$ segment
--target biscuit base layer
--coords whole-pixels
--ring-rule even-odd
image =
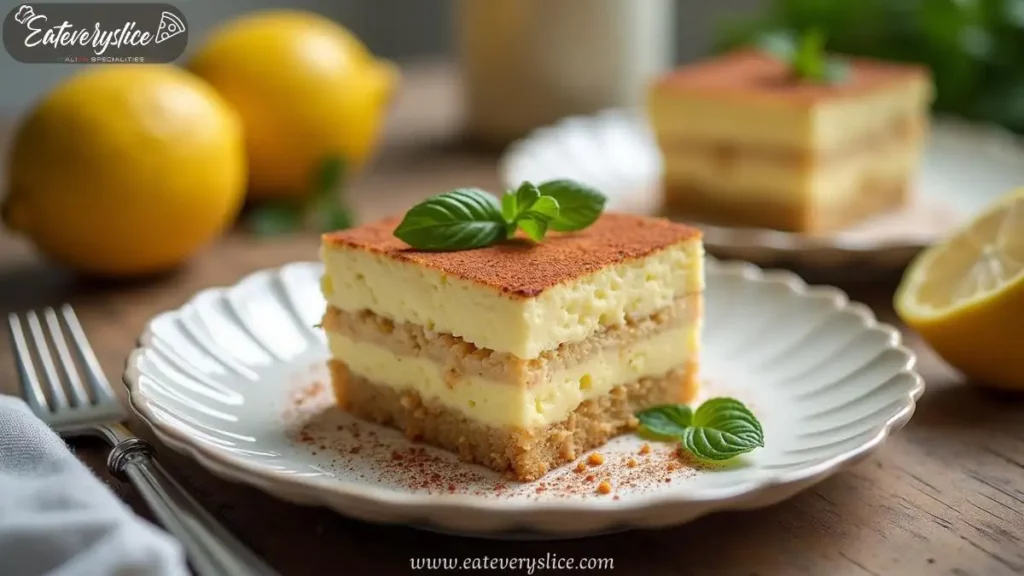
[[[410,439],[424,442],[456,453],[463,459],[509,475],[519,481],[533,481],[555,468],[575,459],[585,451],[597,448],[616,436],[637,428],[636,411],[664,403],[690,403],[698,393],[697,362],[691,362],[660,377],[644,378],[615,388],[607,395],[583,402],[563,421],[535,429],[496,427],[470,419],[450,408],[424,399],[414,391],[402,391],[370,381],[350,372],[342,362],[332,359],[329,363],[333,387],[339,407],[359,418],[400,429]]]
[[[694,186],[678,184],[665,185],[665,211],[668,215],[681,217],[711,224],[763,228],[792,232],[819,233],[843,229],[876,215],[897,210],[908,203],[911,195],[911,185],[904,179],[888,181],[871,181],[863,184],[849,202],[834,202],[830,204],[798,203],[783,203],[768,201],[734,200],[731,196]]]

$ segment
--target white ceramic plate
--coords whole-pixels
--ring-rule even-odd
[[[745,229],[699,224],[705,233],[705,242],[710,252],[722,258],[747,260],[764,265],[784,264],[812,268],[848,268],[858,266],[887,269],[904,266],[923,247],[947,235],[951,229],[977,213],[990,202],[1014,188],[1024,185],[1024,147],[1018,139],[999,129],[942,119],[934,121],[915,187],[915,201],[907,209],[870,219],[848,230],[824,236],[813,236],[762,229]],[[660,189],[661,159],[646,118],[620,110],[611,110],[595,116],[569,118],[543,129],[510,146],[502,158],[500,170],[505,186],[514,187],[524,180],[539,181],[561,177],[575,178],[598,187],[608,195],[610,209],[645,214],[657,213],[661,207]]]
[[[450,454],[410,443],[396,432],[354,420],[334,409],[323,364],[327,354],[318,324],[324,304],[319,289],[320,264],[299,263],[250,275],[235,286],[202,291],[183,307],[154,317],[129,359],[125,379],[132,407],[166,445],[188,454],[218,476],[256,486],[285,500],[330,507],[344,514],[371,521],[417,524],[455,532],[503,536],[516,529],[545,537],[575,536],[631,527],[660,527],[682,523],[716,510],[758,507],[778,502],[814,484],[876,448],[910,418],[924,383],[913,370],[914,354],[901,346],[898,331],[876,322],[869,310],[833,288],[810,288],[789,272],[765,272],[751,265],[708,262],[704,364],[705,396],[730,395],[747,403],[763,422],[767,446],[743,457],[728,469],[669,468],[679,461],[671,444],[653,444],[651,454],[639,455],[643,440],[628,434],[600,449],[607,462],[582,474],[566,465],[536,483],[516,484],[482,468],[461,463]],[[594,489],[603,478],[611,481],[613,494],[601,495]]]

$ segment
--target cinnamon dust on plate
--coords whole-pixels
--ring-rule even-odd
[[[511,481],[490,470],[461,462],[455,454],[406,440],[399,432],[355,419],[336,408],[332,394],[324,379],[311,379],[307,376],[294,384],[282,413],[283,426],[292,442],[315,460],[317,469],[342,477],[349,481],[365,482],[401,490],[440,494],[485,495],[500,498],[545,500],[588,497],[617,500],[619,495],[657,490],[666,483],[684,480],[697,474],[698,468],[669,443],[644,443],[637,448],[636,438],[628,435],[614,440],[597,451],[580,454],[578,460],[551,471],[538,481],[527,483]]]

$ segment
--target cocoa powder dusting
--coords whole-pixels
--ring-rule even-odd
[[[636,445],[637,439],[629,435],[614,440],[601,448],[601,452],[591,452],[572,462],[551,471],[538,481],[525,483],[505,479],[502,474],[460,461],[457,455],[406,439],[399,431],[357,420],[336,408],[331,388],[319,380],[311,381],[307,376],[305,385],[295,385],[283,412],[284,427],[292,441],[316,461],[317,469],[352,482],[399,490],[452,495],[472,495],[493,498],[548,500],[612,495],[615,500],[628,494],[659,490],[666,483],[694,476],[698,472],[697,463],[676,451],[676,446],[662,443]],[[587,472],[591,466],[600,466],[601,478]]]

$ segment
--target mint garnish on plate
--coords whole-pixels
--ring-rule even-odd
[[[506,191],[500,200],[487,192],[476,188],[460,188],[431,197],[412,207],[394,231],[394,235],[416,249],[440,251],[469,250],[493,245],[513,237],[519,229],[535,242],[542,242],[549,229],[564,232],[581,230],[593,224],[604,210],[606,197],[591,187],[575,181],[562,179],[536,185],[524,181],[517,189]]]
[[[641,432],[657,440],[679,441],[681,446],[699,459],[710,461],[726,460],[764,446],[764,438],[762,426],[756,417],[744,404],[732,398],[720,397],[707,400],[694,411],[682,404],[669,404],[653,407],[637,413],[641,426]]]

